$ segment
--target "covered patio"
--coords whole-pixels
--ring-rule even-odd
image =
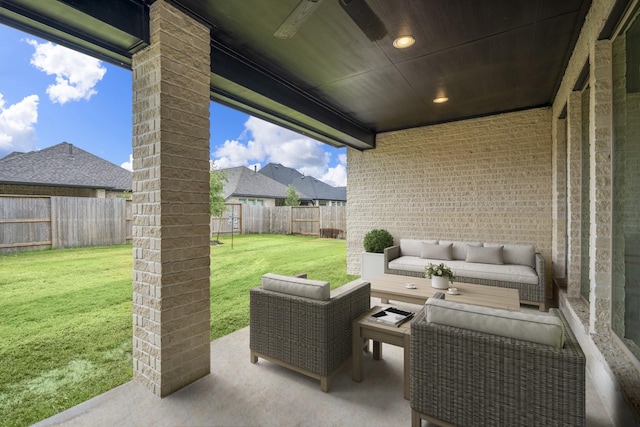
[[[263,360],[256,365],[249,363],[249,328],[244,328],[211,343],[211,374],[163,399],[158,399],[137,383],[132,381],[35,425],[36,427],[55,426],[139,426],[143,425],[164,426],[190,425],[211,426],[367,426],[409,426],[411,419],[409,401],[403,399],[403,354],[401,348],[384,344],[382,361],[373,361],[370,354],[365,357],[363,382],[352,382],[350,366],[346,366],[335,375],[330,392],[322,393],[318,381]],[[587,376],[586,409],[587,427],[606,427],[615,425],[598,394],[592,378]],[[371,304],[379,304],[379,299],[373,299]]]
[[[614,425],[636,425],[640,419],[640,356],[638,331],[640,232],[637,196],[640,74],[638,0],[573,0],[433,2],[414,0],[249,0],[241,2],[174,0],[114,0],[109,2],[0,0],[1,21],[133,70],[134,266],[133,276],[134,382],[60,415],[72,423],[100,413],[114,423],[151,423],[158,414],[185,416],[168,422],[195,424],[304,424],[311,414],[329,425],[357,418],[360,407],[377,416],[371,423],[391,417],[393,426],[409,422],[408,402],[385,398],[387,375],[370,375],[371,381],[355,385],[342,373],[330,395],[318,394],[314,383],[271,366],[249,366],[245,330],[210,344],[210,280],[208,190],[209,160],[209,103],[214,100],[348,150],[347,272],[358,276],[363,235],[373,228],[385,228],[396,238],[499,242],[532,245],[546,258],[550,304],[560,306],[584,350],[593,387]],[[268,380],[242,375],[262,371],[278,374],[257,392],[254,383]],[[410,34],[416,43],[406,49],[395,49],[394,40]],[[277,413],[283,392],[293,389],[283,419]],[[115,402],[127,416],[113,420]],[[397,370],[390,353],[383,369]],[[599,419],[588,404],[591,423]],[[305,405],[292,405],[302,395]],[[392,406],[381,411],[381,400]],[[309,387],[306,395],[295,387]]]

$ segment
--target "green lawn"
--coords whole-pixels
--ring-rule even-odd
[[[132,379],[131,343],[132,339],[132,245],[105,247],[42,251],[0,255],[0,402],[1,426],[22,426],[32,424]],[[261,275],[268,272],[283,274],[308,273],[310,278],[329,280],[334,288],[356,278],[346,275],[346,241],[297,236],[271,235],[234,236],[232,245],[231,237],[222,237],[223,246],[211,246],[211,304],[217,319],[211,330],[212,340],[248,325],[249,289],[259,285]]]

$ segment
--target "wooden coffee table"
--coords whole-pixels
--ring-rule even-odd
[[[370,280],[371,284],[371,296],[380,298],[383,304],[393,300],[422,305],[437,292],[444,292],[446,300],[458,302],[505,309],[516,311],[520,310],[519,294],[517,289],[513,289],[498,287],[454,282],[452,286],[458,289],[460,295],[450,295],[444,290],[432,288],[430,279],[406,276],[384,274]],[[406,289],[407,282],[416,285],[415,289]]]

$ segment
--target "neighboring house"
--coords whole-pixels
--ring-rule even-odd
[[[223,196],[226,202],[234,202],[244,204],[264,206],[283,206],[286,198],[286,194],[287,186],[280,183],[256,171],[243,166],[221,170],[226,174],[226,181],[224,184]],[[301,203],[309,203],[311,199],[307,196],[298,192],[300,197]]]
[[[33,195],[46,195],[109,198],[122,196],[123,192],[131,191],[132,185],[132,172],[65,142],[45,149],[25,153],[13,152],[0,160],[0,194]]]
[[[299,194],[304,194],[311,198],[310,204],[317,206],[341,206],[346,205],[346,187],[333,187],[318,179],[311,176],[306,176],[295,169],[284,166],[280,164],[269,163],[258,172],[286,186],[291,184],[295,187]]]

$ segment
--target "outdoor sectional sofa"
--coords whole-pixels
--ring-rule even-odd
[[[536,252],[532,245],[521,245],[435,240],[401,239],[400,244],[384,249],[384,273],[389,274],[423,277],[425,268],[429,263],[438,264],[443,263],[451,268],[459,282],[518,289],[521,303],[539,306],[540,311],[546,311],[547,290],[545,275],[545,261],[542,255]]]

